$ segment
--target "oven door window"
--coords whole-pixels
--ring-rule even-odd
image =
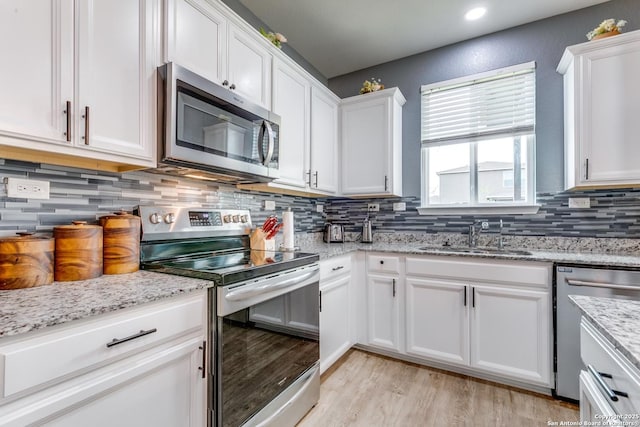
[[[218,398],[222,406],[221,416],[223,426],[239,426],[264,407],[308,369],[319,360],[319,329],[318,284],[316,283],[218,319],[218,326],[223,331],[219,336],[219,346],[221,342],[222,371],[218,378],[221,382]]]

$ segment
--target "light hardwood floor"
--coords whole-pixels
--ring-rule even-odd
[[[320,401],[300,423],[297,427],[321,427],[354,426],[381,427],[400,426],[404,427],[449,426],[507,426],[512,427],[547,426],[549,421],[579,421],[579,415],[577,406],[540,395],[493,383],[397,360],[357,350],[351,350],[322,377]]]

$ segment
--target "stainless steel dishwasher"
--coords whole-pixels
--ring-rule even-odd
[[[579,397],[579,376],[581,369],[585,369],[580,356],[580,323],[581,313],[573,303],[568,299],[568,295],[583,295],[610,298],[640,300],[640,271],[620,269],[591,268],[557,265],[556,271],[555,338],[556,372],[556,384],[555,395],[563,399],[577,401]]]

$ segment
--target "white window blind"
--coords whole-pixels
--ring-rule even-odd
[[[445,144],[466,141],[488,139],[507,134],[513,136],[533,133],[535,121],[535,63],[528,63],[491,73],[480,75],[465,81],[457,80],[422,86],[421,137],[423,145]]]

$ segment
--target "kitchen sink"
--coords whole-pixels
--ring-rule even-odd
[[[531,255],[533,254],[528,251],[524,250],[510,249],[503,249],[488,247],[474,247],[476,248],[466,247],[440,246],[435,247],[431,246],[418,248],[421,250],[428,251],[432,251],[446,253],[457,253],[480,254],[524,255],[522,256]]]

